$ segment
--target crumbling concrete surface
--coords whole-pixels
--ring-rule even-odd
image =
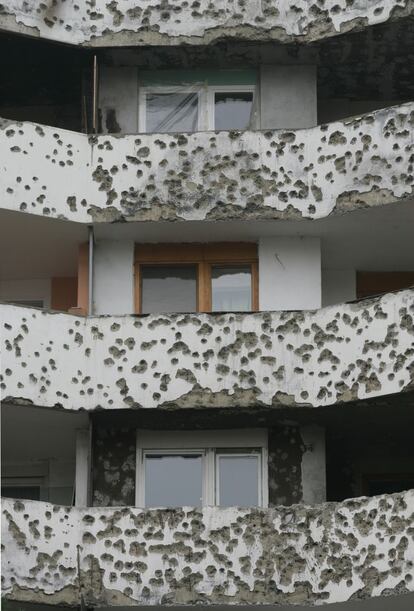
[[[414,193],[413,155],[414,103],[408,103],[344,121],[301,130],[253,132],[200,132],[189,134],[159,134],[87,137],[83,134],[27,123],[16,123],[3,120],[0,138],[1,178],[1,208],[80,222],[212,220],[249,219],[253,220],[318,218],[411,198]]]
[[[317,311],[203,314],[199,313],[126,316],[79,317],[8,305],[0,306],[2,325],[2,361],[1,386],[3,401],[76,410],[176,407],[310,406],[314,407],[393,394],[412,388],[414,377],[414,289],[353,303],[331,306]]]
[[[414,490],[402,493],[312,506],[297,505],[270,509],[250,509],[209,507],[201,509],[190,508],[143,510],[135,508],[89,508],[61,507],[34,501],[3,500],[2,538],[2,585],[4,595],[11,599],[53,604],[78,605],[81,592],[89,604],[126,605],[207,604],[321,604],[414,591],[413,571]]]
[[[149,45],[208,44],[227,37],[249,40],[269,40],[281,42],[310,42],[345,32],[354,31],[411,14],[414,9],[413,0],[371,0],[363,2],[351,0],[265,0],[259,2],[240,0],[200,0],[196,2],[159,0],[122,0],[81,2],[77,0],[56,0],[46,2],[42,0],[4,0],[0,5],[0,29],[77,45],[92,46],[138,46]]]

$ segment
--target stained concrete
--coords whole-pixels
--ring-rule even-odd
[[[320,407],[409,391],[413,384],[413,311],[413,289],[352,303],[333,306],[316,311],[204,314],[198,313],[133,316],[79,317],[61,313],[56,314],[10,305],[0,305],[3,323],[3,348],[1,388],[4,401],[75,410],[159,408],[224,407]]]

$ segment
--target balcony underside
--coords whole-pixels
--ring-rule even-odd
[[[337,122],[305,130],[254,132],[199,132],[192,134],[162,134],[88,137],[83,134],[27,123],[3,122],[1,139],[3,166],[2,208],[84,223],[97,222],[132,221],[224,220],[315,219],[372,206],[382,205],[411,198],[414,192],[413,151],[414,103],[408,103],[343,122]]]
[[[2,395],[5,402],[27,404],[76,410],[81,409],[220,407],[272,407],[289,406],[318,407],[409,391],[413,384],[413,335],[414,289],[358,302],[330,307],[316,311],[212,314],[185,314],[134,316],[115,316],[83,318],[8,305],[1,306],[3,325]]]
[[[338,503],[328,503],[312,507],[299,505],[264,510],[214,507],[199,509],[142,510],[134,508],[86,508],[62,507],[40,502],[3,499],[3,592],[9,599],[56,604],[78,605],[80,590],[88,604],[103,606],[179,604],[325,604],[413,591],[414,548],[412,542],[414,507],[414,491],[371,498],[363,497]]]
[[[351,3],[342,1],[328,0],[321,7],[320,3],[303,0],[280,2],[274,0],[264,3],[236,3],[224,0],[213,5],[206,0],[196,3],[176,2],[172,5],[167,3],[121,0],[96,6],[59,0],[51,7],[40,0],[35,0],[29,3],[19,0],[7,0],[1,6],[0,29],[77,45],[90,46],[143,46],[147,45],[208,44],[221,39],[271,40],[283,43],[292,42],[310,42],[352,31],[412,14],[413,6],[412,0],[378,0],[368,3]]]

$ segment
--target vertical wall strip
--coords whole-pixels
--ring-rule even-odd
[[[88,315],[93,315],[93,306],[94,302],[93,297],[93,288],[94,254],[94,233],[93,226],[89,225],[88,228],[89,252],[88,263]]]

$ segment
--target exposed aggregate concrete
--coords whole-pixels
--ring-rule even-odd
[[[3,121],[0,142],[1,208],[85,223],[123,221],[265,219],[315,219],[412,197],[414,190],[414,103],[407,103],[344,121],[301,130],[206,132],[187,134],[157,134],[117,136],[102,135],[94,137],[40,125]]]
[[[141,0],[134,2],[130,0],[93,0],[86,2],[75,0],[55,0],[48,2],[41,0],[4,0],[0,5],[0,29],[84,46],[113,46],[199,44],[207,44],[225,37],[252,40],[272,40],[284,43],[294,41],[309,42],[336,35],[342,32],[352,31],[410,14],[414,6],[412,0],[370,0],[366,2],[350,0],[264,0],[257,2],[242,0],[186,0]]]
[[[9,305],[0,305],[2,325],[2,359],[1,386],[3,401],[79,410],[170,407],[321,406],[397,393],[411,388],[414,380],[414,289],[354,303],[337,305],[315,311],[205,314],[200,313],[138,316],[108,316],[84,318]]]
[[[268,509],[220,508],[216,507],[143,510],[135,508],[89,508],[61,507],[41,502],[4,499],[2,527],[3,557],[2,585],[4,594],[11,599],[47,603],[78,605],[80,590],[87,603],[96,605],[171,604],[322,604],[413,591],[414,536],[414,490],[402,493],[369,498],[365,497],[313,506],[298,505]],[[80,572],[76,569],[79,549]]]

